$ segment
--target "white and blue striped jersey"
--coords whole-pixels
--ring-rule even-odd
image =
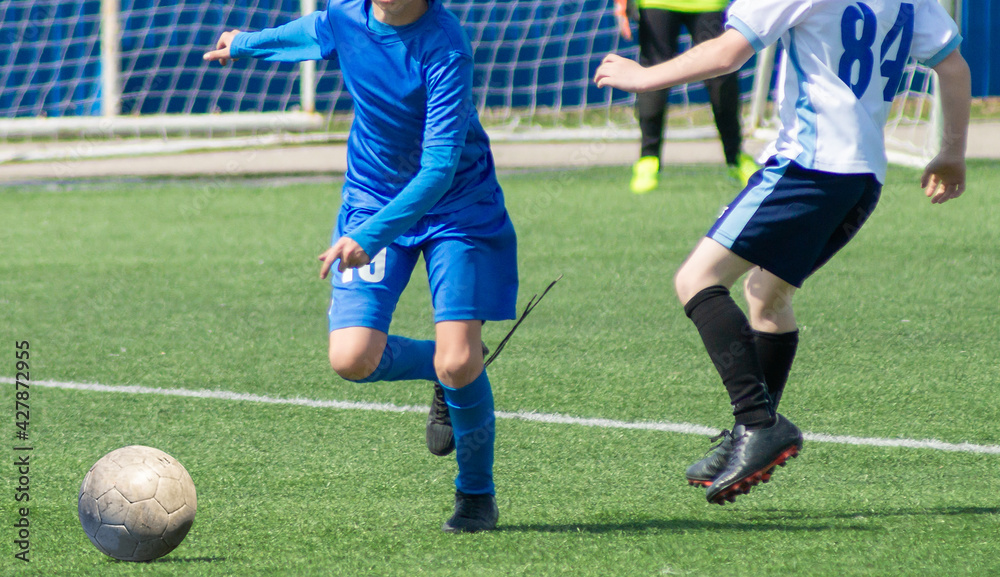
[[[958,47],[962,39],[953,20],[936,0],[737,0],[730,6],[727,26],[742,33],[757,52],[780,39],[786,51],[779,73],[779,111],[781,126],[777,140],[768,147],[767,154],[776,154],[795,161],[805,168],[835,173],[871,173],[884,183],[887,164],[883,130],[909,56],[932,68]]]

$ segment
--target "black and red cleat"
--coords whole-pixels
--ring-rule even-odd
[[[733,435],[733,448],[725,469],[721,471],[709,487],[706,494],[707,500],[712,503],[723,504],[734,501],[737,496],[748,493],[752,487],[760,483],[769,481],[772,473],[777,466],[784,466],[787,460],[797,456],[802,446],[802,435],[798,428],[783,416],[778,413],[775,423],[770,427],[753,430],[744,430],[739,436]]]
[[[710,486],[719,473],[725,469],[733,448],[733,439],[742,435],[745,429],[742,425],[737,425],[732,432],[724,430],[718,435],[711,438],[710,442],[721,441],[709,450],[705,457],[687,468],[686,477],[689,485],[706,488]]]

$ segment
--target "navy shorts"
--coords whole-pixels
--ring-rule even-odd
[[[764,167],[751,178],[747,186],[726,209],[706,235],[746,260],[770,272],[793,286],[800,287],[806,278],[823,265],[855,235],[876,208],[882,187],[873,174],[838,174],[807,169],[786,158],[776,156],[770,158]]]
[[[504,204],[502,192],[498,190],[490,198],[445,215],[426,215],[405,233],[373,257],[369,265],[341,273],[333,270],[331,303],[328,313],[330,330],[360,326],[388,332],[393,312],[421,254],[425,261],[430,288],[435,322],[455,320],[507,320],[515,318],[518,281],[515,231]],[[342,205],[332,243],[371,216],[376,210]]]

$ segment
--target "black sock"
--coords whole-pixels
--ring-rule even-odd
[[[736,422],[751,429],[770,426],[775,418],[756,351],[753,332],[745,315],[732,299],[728,289],[722,286],[714,286],[702,290],[689,300],[684,308],[687,315],[695,324],[710,356],[725,385],[730,397]]]
[[[754,331],[754,338],[757,356],[763,372],[773,407],[776,412],[797,350],[799,332],[796,330],[791,332],[778,334]]]

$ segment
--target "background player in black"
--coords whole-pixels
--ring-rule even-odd
[[[727,0],[615,0],[620,30],[625,38],[631,39],[632,33],[629,20],[638,19],[639,63],[647,67],[669,60],[678,53],[678,39],[685,28],[695,45],[718,36],[723,32]],[[742,149],[738,73],[734,72],[722,76],[704,80],[730,176],[745,186],[750,177],[759,167]],[[643,194],[657,188],[662,146],[669,103],[669,89],[665,89],[636,94],[636,116],[639,122],[641,133],[640,159],[634,164],[630,188],[634,193]]]

